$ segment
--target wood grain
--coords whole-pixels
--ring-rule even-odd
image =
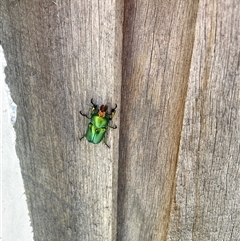
[[[0,26],[1,41],[7,61],[6,75],[13,99],[18,106],[17,119],[15,126],[17,136],[16,147],[21,164],[22,173],[35,240],[133,241],[198,240],[237,240],[240,235],[240,177],[239,173],[240,101],[240,3],[236,0],[142,1],[76,1],[4,0],[1,5]],[[119,129],[108,132],[107,141],[111,146],[111,150],[102,144],[94,145],[79,139],[86,130],[88,120],[79,115],[79,111],[88,112],[91,98],[98,104],[119,104],[113,122]]]
[[[121,126],[120,141],[119,184],[118,226],[119,240],[166,240],[168,230],[170,213],[175,180],[185,101],[187,91],[194,37],[198,5],[197,1],[176,1],[172,2],[166,1],[139,1],[133,2],[131,1],[125,4],[124,27],[123,62],[122,109],[127,115],[121,115]]]
[[[121,75],[122,32],[120,28],[122,24],[122,9],[121,4],[114,1],[49,1],[33,0],[10,1],[6,0],[3,5],[4,11],[2,30],[4,32],[3,45],[8,64],[6,69],[7,81],[12,93],[13,98],[18,107],[17,120],[15,127],[17,135],[16,149],[21,162],[22,174],[26,191],[30,216],[34,232],[34,240],[104,240],[114,240],[117,233],[116,228],[117,195],[118,135],[119,129],[109,132],[107,139],[110,149],[103,144],[97,145],[92,145],[85,140],[80,141],[87,128],[88,120],[79,115],[79,111],[88,112],[91,105],[91,97],[99,105],[107,103],[114,106],[116,102],[119,106],[113,123],[119,126]]]
[[[240,5],[238,1],[200,1],[199,5],[190,75],[181,139],[176,181],[176,190],[172,207],[168,240],[238,240],[240,236],[240,218],[239,214],[240,208],[240,176],[239,172],[240,162],[239,150],[240,124],[240,41],[240,21],[239,17]]]

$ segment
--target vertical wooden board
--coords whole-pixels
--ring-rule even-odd
[[[124,20],[123,31],[124,35],[123,50],[123,72],[120,144],[118,210],[118,240],[129,240],[133,241],[146,240],[165,240],[168,228],[172,194],[175,176],[182,122],[185,99],[187,88],[192,50],[198,2],[194,1],[151,1],[126,1],[124,8]]]
[[[116,116],[113,121],[118,125],[120,105],[122,33],[120,28],[122,19],[122,5],[113,1],[48,1],[32,0],[10,1],[4,0],[1,32],[2,42],[8,65],[6,69],[7,81],[12,93],[13,98],[18,107],[17,120],[15,127],[17,135],[17,150],[21,163],[22,172],[35,240],[113,240],[116,233],[117,167],[118,155],[118,130],[110,131],[106,141],[112,146],[109,150],[104,144],[94,145],[89,143],[84,139],[80,143],[79,139],[86,131],[88,120],[79,115],[79,109],[88,112],[91,98],[100,105],[107,102],[111,105],[118,104]]]
[[[176,185],[172,207],[168,240],[200,240],[204,241],[215,240],[239,240],[240,234],[240,176],[239,172],[240,164],[239,140],[240,136],[240,53],[240,1],[210,1],[200,0],[196,28],[195,40],[190,75],[183,125],[177,172]]]

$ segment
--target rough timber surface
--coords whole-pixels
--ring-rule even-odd
[[[107,137],[107,142],[112,146],[109,150],[104,144],[92,145],[85,140],[79,140],[86,130],[88,121],[78,114],[80,110],[87,112],[91,105],[89,99],[93,98],[96,103],[103,104],[107,102],[111,105],[118,103],[119,107],[114,120],[114,124],[118,125],[120,106],[121,62],[121,47],[122,39],[120,26],[122,21],[120,4],[114,1],[57,1],[27,0],[13,1],[3,0],[1,4],[1,39],[7,61],[6,75],[13,99],[17,106],[17,120],[15,126],[17,136],[16,147],[20,162],[27,197],[29,212],[34,234],[34,240],[52,241],[95,240],[110,241],[115,239],[116,233],[116,225],[118,144],[118,130],[110,131]]]
[[[35,240],[138,241],[238,240],[240,233],[240,157],[239,153],[240,119],[240,2],[236,0],[213,0],[135,1],[76,1],[4,0],[1,9],[0,37],[8,63],[6,71],[8,84],[11,90],[13,99],[18,106],[18,115],[15,127],[17,134],[17,149],[20,160]],[[92,145],[85,140],[79,141],[89,122],[79,115],[79,110],[88,111],[91,97],[99,104],[107,102],[118,104],[116,116],[112,121],[120,128],[109,132],[107,139],[111,149],[103,145]]]

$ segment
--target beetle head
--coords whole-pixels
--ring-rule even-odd
[[[106,105],[101,105],[100,109],[98,113],[99,116],[101,117],[105,117],[108,106]]]

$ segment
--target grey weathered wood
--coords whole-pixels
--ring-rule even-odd
[[[171,240],[237,240],[240,235],[240,177],[239,172],[240,104],[240,71],[239,66],[240,52],[240,3],[236,0],[142,1],[111,2],[107,1],[50,1],[30,0],[12,1],[4,0],[1,9],[1,39],[8,63],[6,71],[13,98],[18,106],[18,116],[16,125],[17,139],[17,149],[21,164],[35,240],[122,240],[126,241]],[[108,141],[111,145],[110,151],[103,145],[91,145],[85,140],[79,142],[88,122],[78,114],[79,109],[87,112],[92,96],[97,103],[116,102],[119,106],[114,122],[119,126],[118,130],[110,131]]]
[[[17,137],[16,149],[21,162],[21,166],[35,240],[91,240],[114,240],[116,235],[117,185],[118,145],[118,129],[109,133],[107,141],[111,146],[110,150],[104,144],[92,145],[85,140],[78,140],[86,131],[88,120],[79,115],[79,110],[88,111],[90,106],[90,99],[94,98],[95,102],[101,104],[108,102],[114,106],[115,102],[119,105],[114,123],[118,125],[120,108],[122,34],[122,5],[116,1],[53,1],[31,0],[12,1],[4,0],[1,9],[1,32],[2,42],[8,65],[6,69],[7,81],[12,93],[13,98],[18,107],[17,116],[17,121],[15,126]]]
[[[121,115],[119,178],[118,232],[119,240],[143,241],[148,240],[166,240],[168,231],[170,210],[174,191],[174,183],[176,172],[184,109],[188,83],[198,5],[197,1],[137,1],[125,3],[123,59],[122,105],[125,115]]]
[[[239,173],[240,103],[239,55],[240,45],[239,1],[199,1],[177,1],[173,3],[148,1],[136,1],[135,4],[130,3],[126,4],[123,53],[123,78],[122,105],[128,115],[121,115],[121,127],[120,140],[125,139],[120,153],[119,192],[119,240],[238,240],[240,236],[240,218],[239,191],[240,177]]]
[[[240,115],[240,2],[227,0],[215,1],[209,1],[201,0],[199,4],[194,46],[188,87],[180,148],[176,180],[176,189],[173,198],[168,240],[184,241],[197,240],[239,240],[240,234]]]

